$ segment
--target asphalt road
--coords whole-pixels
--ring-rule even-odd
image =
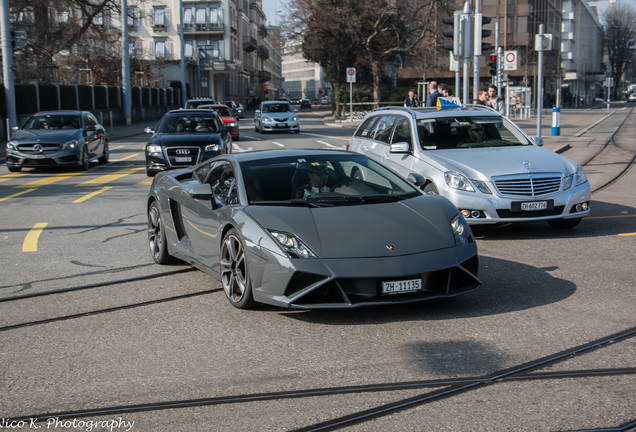
[[[636,153],[636,120],[630,109],[616,108],[613,113],[591,112],[568,122],[568,135],[546,140],[546,147],[568,145],[563,154],[583,164],[593,189],[592,215],[573,230],[555,230],[542,222],[478,230],[481,290],[453,299],[400,306],[339,311],[292,311],[268,307],[245,311],[231,307],[216,280],[185,265],[157,266],[148,253],[144,205],[149,183],[143,168],[144,135],[111,142],[111,163],[77,175],[68,171],[25,171],[16,176],[0,166],[0,372],[0,422],[12,418],[17,429],[100,430],[167,431],[268,431],[317,430],[376,431],[501,431],[632,430],[636,417],[636,325],[633,259],[636,248],[636,173],[628,164]],[[353,128],[324,125],[321,112],[301,112],[301,135],[257,134],[249,118],[241,120],[241,137],[233,151],[280,147],[344,147]],[[602,122],[578,136],[573,136],[604,117]]]

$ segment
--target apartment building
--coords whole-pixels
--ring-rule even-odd
[[[186,62],[186,80],[190,97],[211,97],[217,100],[231,99],[246,104],[255,99],[267,99],[265,89],[281,87],[280,51],[278,39],[272,36],[266,24],[266,17],[260,0],[129,0],[128,28],[131,59],[135,58],[152,61],[162,85],[167,86],[172,82],[181,80],[181,53]],[[183,48],[181,42],[181,34],[183,34]]]
[[[552,50],[544,52],[544,66],[543,75],[546,80],[544,86],[546,94],[554,96],[560,88],[565,94],[580,95],[591,99],[595,91],[599,89],[600,72],[602,68],[602,28],[595,9],[590,6],[587,0],[482,0],[482,12],[484,16],[493,17],[492,23],[483,26],[492,31],[492,36],[486,40],[494,45],[495,39],[495,25],[499,23],[499,45],[505,50],[517,50],[518,64],[517,70],[508,72],[509,78],[519,84],[536,87],[537,65],[537,53],[534,48],[535,35],[539,33],[539,26],[543,24],[545,33],[552,35]]]
[[[319,99],[323,96],[331,97],[330,86],[326,79],[322,68],[319,64],[305,60],[300,43],[293,43],[285,46],[282,50],[281,58],[282,66],[282,74],[284,78],[283,88],[286,96],[293,98],[307,98],[311,100]]]

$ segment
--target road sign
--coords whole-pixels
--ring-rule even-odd
[[[518,51],[515,50],[511,51],[505,51],[504,56],[504,70],[517,70],[517,52]]]
[[[347,68],[346,70],[347,78],[347,82],[352,83],[356,83],[356,68]]]

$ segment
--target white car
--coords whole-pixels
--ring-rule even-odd
[[[285,101],[267,101],[261,103],[259,109],[255,111],[254,118],[255,131],[262,133],[269,132],[280,132],[285,131],[293,133],[300,133],[300,126],[298,116],[298,109],[293,108],[289,102]]]
[[[633,103],[635,103],[636,101],[636,93],[631,93],[628,97],[628,102]]]
[[[590,213],[590,186],[582,167],[568,158],[540,147],[542,138],[530,138],[510,120],[486,106],[472,105],[448,109],[389,107],[375,110],[367,115],[346,147],[351,151],[364,154],[396,171],[416,184],[426,193],[444,196],[452,201],[471,225],[543,220],[558,228],[572,228]]]

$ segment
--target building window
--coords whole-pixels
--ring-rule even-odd
[[[195,19],[195,23],[198,25],[205,25],[206,23],[206,9],[202,8],[197,8],[196,10]]]
[[[154,9],[154,26],[158,26],[162,27],[166,25],[165,14],[165,8],[158,8]]]
[[[141,13],[140,9],[135,7],[133,7],[128,9],[128,25],[131,26],[137,27],[140,25],[140,21]]]
[[[58,12],[57,17],[57,22],[60,23],[68,23],[70,20],[70,13],[67,11],[61,11],[63,12]]]
[[[185,8],[187,9],[184,9],[184,25],[192,25],[193,21],[193,9],[189,8]]]
[[[219,22],[219,18],[218,9],[216,8],[211,8],[210,11],[210,21],[208,21],[212,24],[218,24]]]
[[[184,49],[184,53],[185,57],[192,58],[193,56],[193,42],[191,41],[186,41],[185,44]]]

